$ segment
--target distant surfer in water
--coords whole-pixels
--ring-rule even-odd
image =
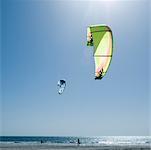
[[[43,140],[41,140],[40,142],[42,145],[43,141]]]
[[[42,144],[46,142],[47,141],[41,140],[40,143]]]
[[[80,141],[78,137],[78,139],[77,144],[80,145]]]

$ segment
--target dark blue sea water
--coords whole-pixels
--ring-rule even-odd
[[[79,138],[81,146],[82,145],[127,145],[147,145],[145,146],[151,145],[151,137],[149,136],[115,136],[111,136],[93,137],[62,137],[52,136],[48,137],[40,136],[0,136],[0,143],[24,143],[32,144],[36,143],[53,144],[59,144],[72,145],[77,144],[77,141]]]

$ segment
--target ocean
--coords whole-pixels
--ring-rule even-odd
[[[80,141],[80,145],[83,146],[150,146],[151,144],[151,136],[109,136],[91,137],[74,137],[52,136],[48,137],[50,136],[0,136],[0,144],[25,144],[32,145],[36,144],[55,145],[68,145],[70,146],[77,145],[78,138]]]

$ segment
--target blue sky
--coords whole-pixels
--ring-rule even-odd
[[[1,29],[2,45],[1,56],[2,60],[1,67],[1,73],[2,85],[1,87],[2,97],[0,101],[1,107],[1,114],[0,135],[45,135],[49,136],[56,135],[95,136],[118,135],[149,135],[149,122],[150,118],[149,113],[150,102],[149,101],[149,84],[150,79],[149,74],[149,16],[149,1],[145,0],[139,1],[59,1],[6,0],[1,3],[2,11],[2,22]],[[98,81],[94,80],[94,70],[93,49],[86,46],[86,27],[92,24],[106,24],[110,26],[113,32],[114,40],[114,50],[112,62],[106,75],[102,80]],[[67,85],[64,93],[60,96],[57,91],[57,82],[61,79],[66,79]]]

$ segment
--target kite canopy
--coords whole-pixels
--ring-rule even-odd
[[[63,93],[66,86],[66,81],[64,80],[59,80],[57,85],[58,85],[59,88],[58,93],[61,94]]]
[[[94,48],[94,54],[93,52],[95,63],[95,79],[102,79],[105,75],[108,69],[111,62],[113,50],[113,38],[111,29],[108,26],[104,25],[92,25],[87,28],[87,46],[93,46]]]

